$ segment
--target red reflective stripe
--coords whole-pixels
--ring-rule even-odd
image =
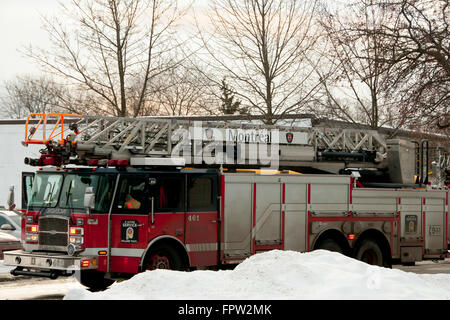
[[[131,203],[132,202],[129,202],[126,204],[129,209],[133,209],[133,207]]]

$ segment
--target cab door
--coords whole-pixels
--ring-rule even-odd
[[[21,207],[22,211],[27,209],[28,202],[31,196],[31,192],[33,184],[34,175],[36,175],[32,172],[22,172],[22,190]]]
[[[184,243],[185,239],[185,227],[184,223],[185,213],[185,175],[180,173],[151,173],[148,178],[149,184],[148,202],[151,209],[149,217],[149,242],[159,237],[167,237],[176,238],[179,242]]]
[[[148,189],[148,174],[131,174],[121,173],[117,187],[116,194],[111,213],[111,233],[110,272],[122,272],[137,273],[139,268],[140,259],[147,246],[148,240],[147,232],[149,216],[149,208],[147,199]]]
[[[217,207],[217,176],[213,174],[192,173],[194,174],[187,174],[187,186],[186,195],[187,199],[186,220],[186,246],[188,249],[192,265],[199,266],[210,266],[218,264],[219,245],[218,244],[219,215]]]

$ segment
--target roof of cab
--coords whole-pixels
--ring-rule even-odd
[[[62,173],[66,172],[71,173],[125,173],[123,172],[132,173],[195,173],[217,173],[219,169],[211,168],[204,169],[200,168],[193,168],[171,169],[165,169],[159,168],[153,169],[149,168],[127,167],[123,168],[109,167],[91,167],[82,166],[78,167],[67,167],[63,168],[51,167],[44,167],[40,168],[37,172],[52,173]]]

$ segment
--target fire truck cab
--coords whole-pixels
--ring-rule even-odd
[[[53,277],[78,267],[82,270],[96,270],[98,274],[108,273],[115,276],[138,273],[143,270],[159,268],[176,269],[186,269],[197,266],[217,266],[219,257],[217,249],[219,220],[218,209],[218,175],[216,170],[198,169],[150,170],[143,168],[77,168],[64,170],[46,169],[37,171],[24,220],[25,226],[23,235],[25,252],[14,257],[14,263],[20,262],[14,274],[33,274],[28,269],[40,269],[38,275],[48,272],[48,276]],[[199,252],[194,247],[201,248]]]

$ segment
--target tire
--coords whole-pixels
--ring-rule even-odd
[[[325,239],[321,241],[320,241],[319,245],[315,248],[317,249],[321,249],[339,253],[344,254],[344,250],[340,244],[334,240],[332,239]]]
[[[143,271],[159,269],[176,270],[180,271],[185,269],[181,258],[177,251],[171,246],[166,244],[157,245],[148,252],[145,259],[143,267]]]
[[[384,267],[386,264],[386,260],[380,247],[376,241],[371,239],[365,239],[361,244],[356,252],[355,258],[363,262],[367,263],[371,265],[375,265]]]
[[[105,273],[103,272],[92,270],[85,270],[80,272],[78,276],[76,276],[77,280],[84,286],[88,287],[92,292],[100,291],[104,290],[114,283],[116,281],[109,279],[105,279],[104,277]]]

